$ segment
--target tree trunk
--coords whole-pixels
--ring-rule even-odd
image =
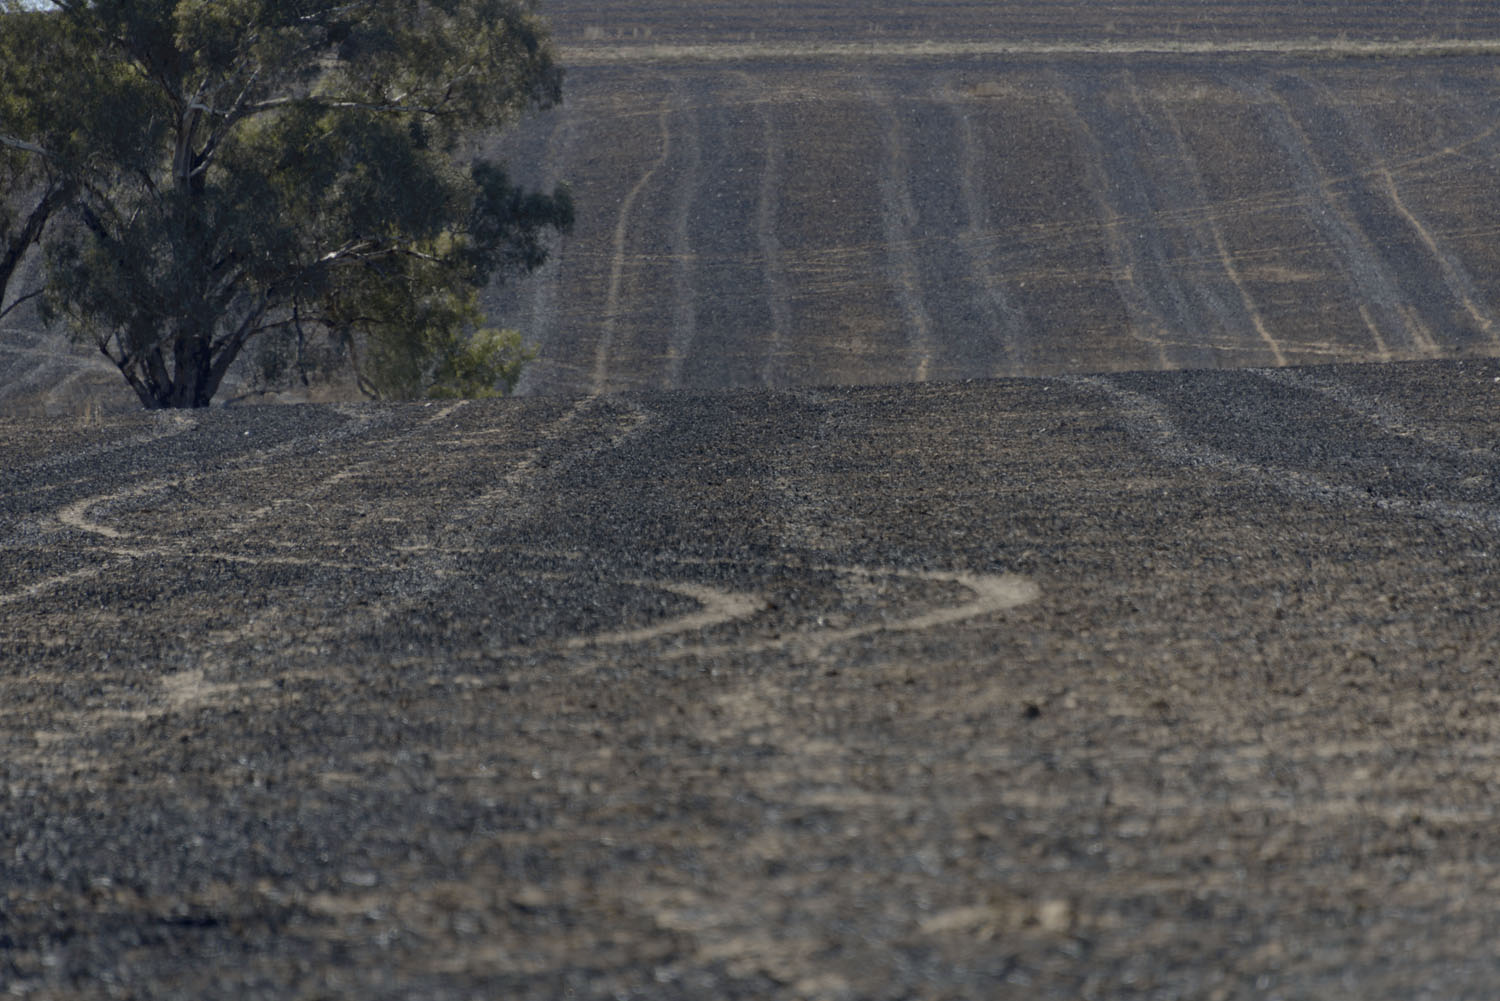
[[[190,409],[210,406],[228,366],[215,366],[213,357],[211,333],[179,331],[173,337],[152,347],[142,355],[123,354],[117,357],[101,344],[105,354],[115,363],[146,409]]]

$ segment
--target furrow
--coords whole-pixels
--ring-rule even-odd
[[[884,126],[882,169],[880,182],[881,216],[885,234],[887,278],[904,312],[908,335],[909,373],[916,382],[926,381],[931,377],[934,358],[932,322],[924,300],[920,269],[914,247],[915,210],[910,185],[910,168],[903,126],[889,95],[872,83],[866,83],[866,95],[874,106],[876,119]]]
[[[702,199],[702,138],[696,105],[684,101],[681,109],[686,136],[683,145],[686,160],[681,177],[675,180],[669,246],[673,272],[673,320],[661,386],[668,389],[681,388],[684,361],[692,350],[697,334],[697,259],[690,230],[690,224],[695,207]]]
[[[980,147],[970,108],[960,101],[950,83],[943,88],[943,99],[954,121],[959,148],[958,184],[965,220],[956,237],[966,260],[966,272],[973,289],[973,298],[982,318],[982,335],[1000,341],[1003,346],[989,375],[1022,375],[1028,371],[1028,339],[1031,335],[1027,316],[1008,296],[994,253],[998,238],[988,199],[982,195],[979,174]]]
[[[1151,233],[1151,213],[1131,147],[1120,148],[1121,136],[1100,134],[1110,110],[1099,104],[1103,96],[1073,79],[1063,79],[1060,86],[1062,100],[1085,156],[1088,188],[1096,204],[1114,285],[1129,318],[1128,335],[1150,350],[1155,359],[1148,367],[1169,369],[1177,367],[1169,348],[1170,326],[1147,293],[1148,283],[1162,268],[1159,235]]]

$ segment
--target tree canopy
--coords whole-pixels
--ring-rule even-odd
[[[573,205],[565,188],[546,194],[518,189],[501,166],[477,156],[477,140],[560,98],[561,79],[545,24],[529,0],[53,0],[41,11],[0,0],[0,182],[6,185],[0,288],[9,280],[19,257],[47,231],[44,315],[65,321],[109,356],[147,407],[206,406],[241,351],[252,341],[323,336],[348,350],[365,389],[378,395],[481,394],[514,382],[522,354],[517,335],[485,329],[478,294],[494,277],[523,274],[545,261],[547,232],[571,226]]]

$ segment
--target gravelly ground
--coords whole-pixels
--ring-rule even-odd
[[[71,422],[0,419],[0,994],[54,998],[1494,998],[1500,925],[1500,695],[1497,578],[1500,362],[1467,362],[989,382],[802,392],[510,400],[493,404],[265,408]]]

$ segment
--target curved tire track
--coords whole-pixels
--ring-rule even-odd
[[[369,569],[346,561],[309,557],[238,552],[224,543],[268,515],[275,506],[249,511],[226,524],[210,526],[205,545],[194,541],[196,536],[166,545],[141,544],[139,532],[115,527],[103,520],[94,510],[192,487],[204,495],[213,493],[202,489],[202,484],[228,477],[252,474],[307,450],[310,444],[319,449],[363,435],[391,419],[372,410],[339,428],[296,436],[268,448],[254,449],[204,472],[179,471],[140,480],[127,486],[73,500],[56,508],[49,516],[56,528],[88,537],[92,542],[78,555],[95,559],[86,566],[0,593],[0,604],[37,596],[53,588],[100,576],[112,569],[108,559],[156,557],[175,560],[215,561],[250,564]],[[375,457],[314,481],[302,494],[316,493],[386,459]],[[433,423],[443,420],[466,404],[460,400],[401,434],[397,440],[420,432]],[[200,421],[175,421],[169,434],[146,437],[146,443],[198,428]]]
[[[959,586],[970,592],[971,598],[956,604],[923,610],[907,616],[840,628],[815,628],[762,639],[740,637],[730,642],[687,644],[656,654],[664,660],[773,652],[786,652],[802,658],[816,658],[831,646],[868,636],[913,633],[954,625],[1028,604],[1040,598],[1041,591],[1035,583],[1019,575],[932,571],[908,571],[848,566],[826,565],[794,568],[873,580],[882,576]],[[730,592],[697,584],[668,581],[636,580],[629,583],[666,590],[692,598],[701,605],[699,609],[650,626],[608,631],[572,638],[564,643],[565,648],[576,649],[650,642],[753,618],[767,609],[770,599],[758,594]]]
[[[632,217],[637,202],[659,172],[666,167],[671,158],[673,137],[671,127],[672,101],[670,97],[662,100],[657,112],[660,152],[658,158],[649,165],[622,200],[613,234],[610,271],[602,320],[591,375],[592,391],[596,394],[607,392],[612,384],[610,365],[619,329],[623,283],[627,266],[626,251]]]

